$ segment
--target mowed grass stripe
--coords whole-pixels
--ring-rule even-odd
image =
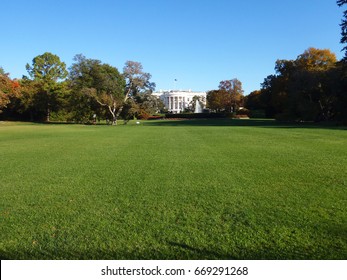
[[[164,123],[159,121],[118,127],[61,125],[50,126],[46,125],[12,126],[0,127],[0,148],[5,160],[1,173],[1,237],[0,250],[2,258],[76,259],[202,259],[274,259],[342,259],[346,258],[346,171],[346,131],[320,128],[242,126],[239,122],[172,122]]]

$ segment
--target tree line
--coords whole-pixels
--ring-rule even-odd
[[[11,80],[8,74],[0,67],[0,116],[5,119],[39,121],[70,121],[80,123],[94,122],[96,118],[106,120],[115,125],[120,117],[126,122],[134,117],[145,118],[159,112],[163,113],[167,111],[162,101],[152,94],[155,88],[155,83],[151,81],[151,74],[143,71],[142,63],[131,61],[126,62],[122,73],[115,67],[95,59],[89,59],[81,54],[75,55],[72,66],[67,70],[66,65],[57,55],[47,52],[35,57],[30,64],[25,65],[29,76],[24,76],[20,79]],[[211,111],[218,112],[236,112],[243,101],[242,83],[236,79],[221,81],[218,90],[214,90],[207,93],[207,104]],[[199,96],[195,96],[185,112],[194,112],[196,101],[203,103]]]
[[[334,53],[327,49],[323,49],[309,48],[301,54],[294,60],[277,60],[275,64],[275,69],[276,73],[265,78],[260,90],[254,91],[245,99],[245,105],[248,109],[255,110],[260,110],[264,112],[265,116],[283,120],[310,121],[337,121],[347,124],[347,45],[341,50],[345,51],[344,58],[338,62]],[[345,9],[341,25],[341,44],[347,44],[347,12]],[[337,0],[337,3],[340,7],[347,4],[347,0]]]
[[[246,98],[245,105],[249,110],[263,110],[266,116],[282,120],[311,121],[319,121],[346,120],[346,110],[347,108],[345,88],[346,78],[346,67],[344,61],[337,61],[335,54],[326,49],[309,48],[301,54],[294,60],[276,60],[275,67],[276,74],[267,76],[262,84],[261,89],[253,92]]]
[[[19,80],[11,80],[8,74],[0,67],[0,110],[3,118],[37,121],[51,121],[53,115],[53,120],[81,122],[85,123],[96,119],[107,119],[111,123],[116,125],[120,116],[126,121],[132,118],[150,115],[163,109],[164,104],[154,96],[151,95],[155,87],[155,83],[151,82],[151,75],[144,71],[141,63],[132,61],[126,62],[122,73],[115,67],[95,59],[89,59],[80,54],[74,57],[74,62],[67,72],[65,62],[64,64],[57,55],[47,52],[35,57],[30,64],[25,65],[29,75]]]
[[[291,121],[335,121],[347,124],[347,46],[344,46],[342,50],[346,52],[342,61],[337,61],[336,55],[327,49],[317,49],[312,47],[307,49],[294,60],[277,60],[275,63],[275,74],[267,76],[261,85],[261,89],[254,91],[247,96],[243,96],[242,83],[236,79],[221,82],[218,90],[208,91],[207,98],[208,107],[214,111],[219,112],[237,112],[239,108],[244,106],[243,112],[255,116],[260,116]],[[347,11],[344,11],[341,26],[341,44],[347,44]],[[347,4],[347,0],[337,0],[337,4],[340,6]]]

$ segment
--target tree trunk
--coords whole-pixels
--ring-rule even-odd
[[[50,92],[48,89],[47,94],[47,109],[46,122],[50,122]]]
[[[115,125],[116,127],[117,123],[117,118],[114,114],[113,116],[112,125]]]
[[[123,109],[124,105],[122,105],[119,109],[117,113],[117,115],[116,113],[114,117],[115,123],[115,125],[117,125],[117,121]]]
[[[49,105],[47,109],[46,122],[50,122],[50,110]]]
[[[111,106],[108,106],[108,108],[112,116],[112,125],[117,125],[117,115],[115,114],[116,106],[115,108],[115,103],[112,105],[114,105],[112,109]]]
[[[119,117],[123,109],[125,103],[129,97],[130,92],[130,88],[128,92],[127,92],[123,101],[123,103],[117,112],[114,118],[115,124],[116,126],[117,124],[117,120]]]

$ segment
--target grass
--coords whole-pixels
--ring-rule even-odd
[[[14,123],[0,122],[0,153],[2,161],[0,172],[0,259],[347,259],[347,130],[331,127],[322,127],[311,124],[292,125],[263,120],[215,120],[163,121],[145,121],[138,125],[131,121],[127,126],[112,127],[108,126],[57,125]]]

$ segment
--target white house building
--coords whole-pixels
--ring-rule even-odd
[[[196,102],[195,109],[195,113],[201,113],[206,106],[206,92],[197,92],[189,90],[159,90],[161,91],[151,93],[161,99],[164,103],[167,110],[172,113],[181,113],[187,108],[191,106],[194,96],[198,96],[200,102]]]

